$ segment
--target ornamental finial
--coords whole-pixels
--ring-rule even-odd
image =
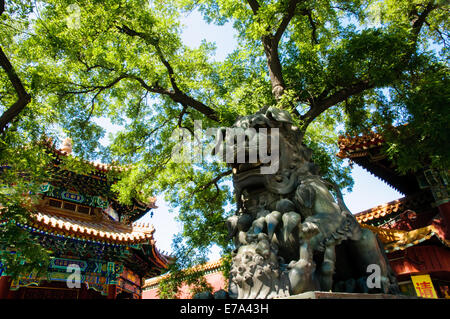
[[[67,154],[71,154],[72,152],[72,140],[71,138],[68,138],[64,139],[61,149],[63,151],[67,153]]]

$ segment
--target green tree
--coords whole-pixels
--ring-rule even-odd
[[[80,156],[134,165],[116,186],[122,200],[165,193],[166,200],[179,210],[178,218],[185,227],[175,242],[178,261],[172,273],[205,260],[206,251],[214,243],[229,251],[232,246],[226,236],[224,220],[232,211],[223,209],[233,202],[229,168],[217,162],[175,163],[171,157],[173,144],[169,140],[175,128],[185,128],[193,132],[196,120],[201,120],[203,127],[230,126],[238,116],[252,113],[269,104],[290,111],[304,135],[304,142],[314,150],[314,158],[324,176],[333,180],[343,188],[351,189],[353,184],[347,167],[335,157],[338,131],[353,134],[374,130],[385,132],[390,127],[408,123],[408,130],[416,143],[394,134],[388,136],[388,152],[403,171],[419,168],[424,161],[437,167],[448,167],[449,159],[447,126],[450,119],[448,109],[448,7],[443,0],[247,0],[179,0],[175,1],[113,0],[51,0],[39,2],[19,36],[10,37],[6,44],[21,68],[33,98],[28,108],[44,123],[58,125],[74,140],[75,152]],[[215,44],[204,42],[197,48],[191,48],[182,43],[180,15],[193,10],[200,11],[207,22],[217,24],[232,23],[238,35],[239,45],[224,61],[213,61]],[[98,140],[105,132],[93,121],[99,117],[107,117],[124,128],[114,136],[114,142],[107,148],[100,147]]]
[[[41,143],[42,134],[45,130],[40,121],[46,110],[39,104],[32,100],[32,90],[29,85],[29,76],[33,73],[21,66],[33,62],[25,55],[19,54],[18,42],[27,31],[29,23],[28,18],[33,8],[28,1],[16,1],[6,3],[2,0],[0,6],[0,108],[1,112],[0,119],[0,245],[0,253],[1,267],[6,267],[6,273],[13,278],[33,272],[38,276],[46,271],[49,260],[49,253],[34,240],[30,233],[23,229],[36,198],[36,193],[40,184],[48,178],[49,174],[48,169],[51,158],[45,151]]]

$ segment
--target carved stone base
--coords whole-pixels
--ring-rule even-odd
[[[402,295],[382,294],[353,293],[330,292],[318,291],[311,291],[279,299],[419,299],[418,297]]]

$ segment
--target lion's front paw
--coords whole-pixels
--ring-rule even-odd
[[[301,228],[302,237],[307,240],[311,238],[320,232],[320,231],[317,225],[313,223],[309,222],[303,222]]]

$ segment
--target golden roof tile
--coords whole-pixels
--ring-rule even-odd
[[[405,205],[409,200],[405,197],[386,203],[369,209],[361,212],[354,215],[359,223],[365,223],[375,219],[381,218],[394,212],[394,213],[399,211],[405,209]]]
[[[399,250],[403,250],[409,247],[414,246],[435,236],[442,242],[445,246],[450,247],[450,240],[445,239],[442,230],[434,224],[429,225],[425,227],[409,231],[393,229],[388,229],[380,227],[377,227],[365,224],[361,224],[361,228],[362,227],[369,229],[378,235],[381,241],[384,245],[385,250],[387,253]]]
[[[76,157],[72,155],[72,140],[69,138],[67,138],[63,141],[61,149],[56,148],[51,137],[43,141],[44,146],[58,156],[63,156],[76,158]],[[91,166],[95,169],[101,172],[107,172],[112,171],[121,172],[130,170],[133,167],[129,166],[117,165],[100,163],[77,158],[78,160],[82,161],[82,162]]]
[[[203,264],[192,267],[189,270],[196,272],[199,271],[210,271],[218,269],[222,266],[223,260],[222,258],[220,259]],[[145,280],[145,282],[142,289],[147,288],[156,285],[162,280],[167,278],[171,275],[170,274],[166,274],[159,276],[155,277]]]
[[[31,214],[31,222],[34,227],[53,234],[62,234],[72,237],[81,238],[118,244],[134,244],[147,242],[154,243],[153,239],[154,227],[152,226],[141,224],[125,225],[119,222],[108,220],[104,218],[100,219],[84,220],[79,219],[75,216],[64,216],[56,213],[48,212],[39,212]]]
[[[366,156],[369,149],[381,146],[383,144],[384,140],[381,134],[373,132],[365,135],[352,137],[348,136],[339,136],[338,141],[340,152],[336,155],[341,158],[350,158],[357,157]]]

